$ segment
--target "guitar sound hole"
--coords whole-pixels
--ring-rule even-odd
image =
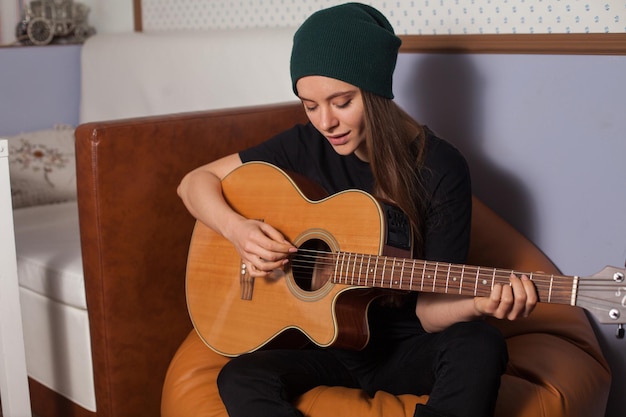
[[[315,291],[321,288],[330,279],[334,266],[333,255],[327,243],[319,239],[310,239],[300,246],[296,255],[291,261],[291,265],[294,281],[298,287],[305,291]]]

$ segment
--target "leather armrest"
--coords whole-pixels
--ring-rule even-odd
[[[183,176],[193,168],[261,141],[306,119],[300,104],[286,104],[91,123],[80,125],[76,132],[77,178],[81,241],[91,338],[98,416],[158,415],[163,381],[169,363],[177,348],[192,327],[187,313],[184,288],[187,251],[194,221],[176,194],[176,187]]]

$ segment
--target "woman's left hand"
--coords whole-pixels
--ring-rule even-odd
[[[484,316],[491,316],[500,319],[514,320],[523,317],[528,317],[535,307],[538,301],[536,289],[532,281],[525,274],[520,278],[513,274],[510,275],[510,285],[495,284],[489,297],[474,297],[474,306],[477,312]]]

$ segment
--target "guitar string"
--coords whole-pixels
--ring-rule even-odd
[[[596,308],[602,308],[606,311],[615,306],[615,300],[608,300],[604,298],[595,297],[590,294],[581,293],[579,292],[577,296],[578,303],[585,301],[593,303]],[[560,304],[571,305],[571,300],[570,296],[572,289],[572,285],[564,285],[563,287],[554,289],[553,287],[554,297],[549,301],[560,303]],[[605,295],[607,291],[613,287],[602,283],[594,283],[590,285],[579,285],[579,288],[583,288],[588,291],[602,291]],[[316,268],[307,265],[315,264],[317,263],[313,261],[304,261],[307,264],[306,268],[311,269]],[[565,293],[565,295],[558,296],[559,290]],[[357,277],[357,283],[356,285],[359,286],[359,282]],[[356,284],[351,282],[351,286]],[[411,286],[409,290],[413,290]],[[554,300],[562,300],[558,302]]]
[[[530,276],[531,272],[511,271],[497,268],[468,265],[459,265],[443,262],[425,261],[417,259],[408,259],[409,263],[424,264],[433,264],[424,268],[420,267],[419,270],[434,274],[437,265],[445,267],[440,270],[447,276],[448,265],[452,274],[461,272],[451,270],[465,268],[464,275],[469,275],[471,279],[481,279],[489,281],[494,277],[501,280],[508,280],[511,272],[517,275],[523,274]],[[339,261],[338,256],[347,255],[355,260],[347,260],[351,264],[355,262],[360,258],[364,260],[371,255],[363,254],[357,254],[345,252],[332,252],[299,248],[298,254],[306,254],[294,258],[291,264],[302,268],[312,270],[317,267],[324,266],[335,268]],[[532,281],[537,284],[549,285],[552,280],[552,291],[571,291],[574,277],[572,276],[532,272]],[[604,282],[615,283],[611,278],[604,279],[586,280],[578,283],[578,288],[588,288],[602,290],[609,288]],[[371,256],[400,262],[403,259],[376,255]],[[394,265],[388,265],[384,268],[380,265],[376,268],[378,272],[381,268],[386,272],[391,270]],[[563,282],[563,278],[572,282]]]
[[[491,278],[495,272],[496,277],[508,279],[511,270],[507,270],[488,267],[484,267],[469,265],[462,265],[450,264],[443,262],[438,262],[424,261],[417,259],[412,259],[408,262],[437,264],[444,267],[441,271],[445,270],[447,275],[447,265],[456,269],[464,268],[471,271],[473,269],[473,273],[467,275],[475,275],[475,271],[480,268],[479,277]],[[320,251],[306,250],[301,249],[300,252],[307,252],[316,254],[315,256],[311,255],[306,255],[310,260],[301,262],[302,265],[312,265],[311,269],[318,265],[329,266],[334,266],[338,262],[333,253]],[[547,278],[548,283],[553,277],[558,278],[569,278],[574,279],[574,277],[565,275],[551,274],[536,272],[532,273],[534,282],[541,282],[541,277]],[[318,254],[329,255],[321,263]],[[530,275],[531,273],[513,270],[512,272],[516,274],[523,274]],[[401,260],[396,258],[372,255],[381,258],[385,258],[396,261]],[[426,272],[434,272],[435,266],[426,267]],[[393,267],[389,265],[384,269],[389,270]],[[608,278],[605,281],[612,282],[614,281]],[[355,257],[360,255],[350,254],[350,256],[355,255]],[[600,279],[596,279],[595,282],[601,281]],[[350,263],[356,262],[353,259]],[[340,255],[344,252],[339,252]],[[568,283],[567,287],[571,286]],[[301,259],[302,257],[295,259]]]
[[[334,253],[325,251],[300,249],[298,254],[306,253],[310,253],[307,255],[296,257],[297,262],[292,262],[292,265],[298,265],[299,268],[312,271],[321,265],[331,267],[333,271],[338,261],[338,257],[346,254],[350,256],[354,255],[356,261],[361,254],[344,253],[345,252]],[[581,282],[578,283],[578,288],[588,291],[600,291],[605,292],[615,287],[615,282],[610,279],[596,279],[589,283]],[[570,304],[570,294],[573,288],[571,283],[561,282],[557,281],[557,283],[552,282],[552,292],[554,295],[554,299],[558,299],[559,292],[565,293],[565,296],[561,296],[562,304]],[[584,301],[593,302],[596,307],[604,307],[606,311],[615,306],[615,301],[608,300],[579,292],[577,295],[578,302]],[[476,270],[481,269],[487,271],[492,271],[491,275],[481,272],[477,275],[483,274],[488,277],[493,275],[501,279],[509,279],[508,271],[494,275],[493,272],[498,270],[490,267],[481,267],[469,265],[449,265],[470,270]],[[555,275],[540,273],[533,273],[533,282],[544,285],[552,281],[552,276],[574,279],[570,276]],[[431,272],[435,273],[435,266],[423,269],[426,273]],[[409,262],[424,263],[430,262],[416,259],[410,259]],[[526,274],[525,272],[513,271],[513,273],[520,274]],[[385,270],[391,270],[391,266],[386,266]],[[538,277],[542,276],[549,279],[543,280]],[[358,276],[356,279],[358,286],[360,282]],[[355,285],[351,277],[350,285]],[[385,258],[397,260],[398,259],[387,257]],[[321,254],[324,261],[320,261]],[[306,257],[309,260],[301,260]],[[348,282],[348,278],[346,278],[346,285]],[[413,290],[412,284],[409,288]],[[440,263],[442,266],[446,263]],[[366,284],[369,281],[365,279]],[[378,257],[378,255],[371,255]]]

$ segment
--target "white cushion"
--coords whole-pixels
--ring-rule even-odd
[[[13,210],[16,245],[18,277],[20,286],[28,289],[62,303],[81,309],[86,309],[86,302],[81,253],[77,202],[67,202],[58,204],[29,207]]]

